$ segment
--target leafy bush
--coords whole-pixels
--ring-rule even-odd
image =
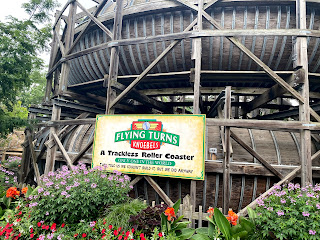
[[[289,183],[288,186],[276,186],[276,189],[266,198],[258,201],[258,207],[256,208],[257,218],[255,221],[258,227],[257,234],[265,238],[271,237],[281,239],[320,239],[320,225],[318,224],[320,220],[320,204],[319,200],[320,184],[313,187],[311,185],[304,188],[300,188],[299,184],[295,184]]]
[[[160,228],[161,226],[161,214],[166,210],[167,206],[168,205],[162,204],[164,205],[157,205],[153,207],[149,206],[146,208],[140,211],[140,213],[136,215],[130,217],[129,222],[132,224],[133,228],[138,229],[136,230],[140,231],[145,234],[150,235],[154,229],[155,227]]]
[[[131,225],[129,224],[129,220],[132,215],[137,215],[142,209],[146,208],[146,204],[145,204],[141,201],[138,199],[133,199],[135,200],[130,200],[124,203],[113,205],[106,209],[105,216],[104,218],[107,223],[114,226],[116,228],[123,227],[121,228],[125,230],[129,230],[131,229]]]
[[[102,207],[123,202],[128,199],[128,193],[131,188],[129,185],[130,179],[127,175],[123,175],[117,171],[113,173],[105,173],[102,168],[90,169],[89,171],[83,163],[70,170],[64,165],[62,169],[55,172],[50,172],[47,177],[42,178],[43,187],[37,187],[37,195],[30,195],[28,206],[31,211],[32,220],[59,223],[75,223],[81,220],[96,220],[100,211]]]
[[[8,158],[2,162],[4,167],[11,169],[12,168],[16,168],[20,167],[21,161],[21,157],[15,156],[8,156]]]

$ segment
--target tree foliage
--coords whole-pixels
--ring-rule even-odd
[[[50,20],[50,13],[57,5],[56,0],[30,0],[22,5],[22,6],[29,15],[29,19],[24,20],[20,20],[9,15],[7,22],[0,22],[0,109],[0,135],[7,133],[8,131],[12,131],[13,127],[25,124],[25,119],[15,115],[7,113],[12,111],[22,92],[26,93],[25,89],[29,87],[39,86],[39,84],[34,85],[34,80],[39,78],[35,76],[37,69],[41,69],[43,62],[38,56],[40,52],[47,49],[48,41],[51,37],[51,27],[48,23]],[[25,98],[25,102],[30,101]]]

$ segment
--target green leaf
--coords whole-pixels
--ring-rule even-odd
[[[191,228],[184,228],[186,229],[182,229],[181,232],[182,233],[177,234],[178,238],[181,240],[190,239],[193,234],[195,233],[195,229]]]
[[[209,222],[208,234],[210,238],[213,238],[214,237],[215,229],[215,225],[211,222]]]
[[[7,196],[3,196],[3,202],[7,209],[8,208],[9,208],[11,204],[12,199],[10,198],[5,197]]]
[[[208,235],[209,228],[207,227],[200,227],[202,228],[197,228],[196,231],[197,234]]]
[[[26,196],[27,199],[33,192],[33,188],[32,187],[28,185],[28,190],[25,196]]]
[[[172,224],[173,225],[174,225],[182,219],[183,219],[184,216],[182,215],[176,219]]]
[[[239,220],[239,222],[244,229],[245,230],[249,233],[252,232],[255,226],[252,222],[248,221],[246,218],[242,217],[240,217]]]
[[[220,230],[223,234],[226,239],[229,240],[231,238],[231,234],[230,233],[231,229],[229,221],[226,218],[220,211],[218,208],[215,208],[214,211],[214,218],[217,225]]]
[[[174,231],[181,230],[187,227],[187,225],[191,222],[179,222],[174,228],[173,226],[171,230]]]
[[[247,230],[245,229],[244,228],[241,224],[237,224],[237,225],[231,227],[231,231],[230,232],[232,236],[233,236],[238,233],[242,231]]]
[[[197,234],[193,235],[190,239],[191,240],[210,240],[210,239],[207,235],[201,234]]]
[[[252,209],[253,208],[247,207],[247,211],[249,216],[249,219],[254,222],[257,217],[257,216],[256,212]]]
[[[244,239],[248,236],[248,232],[246,231],[242,231],[232,236],[232,240],[243,239]]]
[[[179,210],[181,201],[181,199],[179,199],[173,206],[175,214],[177,214]]]

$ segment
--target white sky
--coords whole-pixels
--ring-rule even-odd
[[[2,6],[0,9],[0,21],[6,21],[6,16],[11,15],[19,19],[24,19],[28,17],[28,16],[21,7],[22,3],[28,2],[28,0],[6,0],[2,1]],[[95,3],[90,0],[80,0],[79,2],[84,6],[87,8],[91,7],[95,5]],[[49,53],[42,53],[40,57],[44,59],[46,65],[47,64],[49,63]],[[68,0],[56,0],[60,3],[60,7],[57,10],[62,9]],[[66,16],[68,12],[68,9],[65,13]],[[53,16],[54,14],[55,10],[52,14]]]

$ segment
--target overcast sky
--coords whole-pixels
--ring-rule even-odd
[[[23,19],[28,17],[28,16],[21,7],[22,3],[28,2],[28,0],[2,0],[2,6],[0,9],[0,21],[6,21],[6,16],[11,15],[19,19]],[[79,2],[84,6],[87,8],[91,7],[95,5],[92,0],[80,0]],[[44,60],[47,65],[49,61],[49,53],[45,53],[40,56],[44,59]],[[58,0],[59,4],[60,2],[60,7],[57,9],[62,9],[62,8],[66,3],[69,0]],[[66,10],[65,15],[67,15],[68,11],[67,12]],[[55,10],[52,14],[53,16],[54,14]]]

